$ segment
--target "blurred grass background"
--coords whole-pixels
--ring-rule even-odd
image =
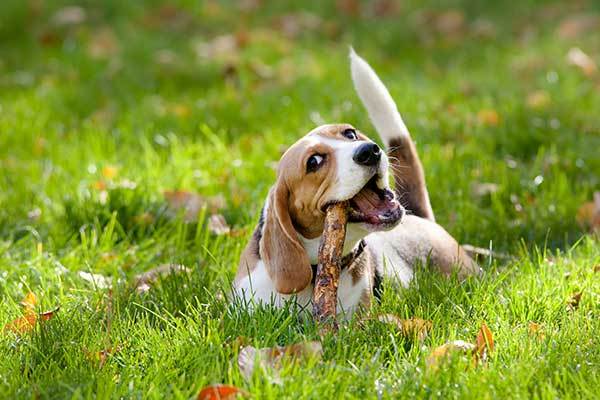
[[[521,311],[518,319],[546,315],[549,324],[563,325],[563,321],[540,310],[558,309],[569,289],[595,288],[587,310],[597,319],[598,286],[587,276],[558,284],[559,276],[574,264],[583,270],[598,262],[598,242],[577,221],[578,210],[598,190],[600,171],[600,72],[600,3],[592,1],[557,2],[419,1],[170,1],[85,1],[3,0],[0,5],[0,297],[0,323],[19,315],[18,301],[31,289],[51,305],[62,303],[62,319],[31,343],[2,338],[5,363],[0,362],[0,386],[8,397],[44,394],[50,397],[88,396],[106,385],[106,396],[165,394],[188,396],[203,382],[240,379],[227,364],[229,356],[219,352],[220,362],[197,367],[209,351],[253,319],[248,316],[231,317],[219,331],[218,320],[225,306],[214,294],[227,289],[240,252],[255,223],[281,151],[319,123],[348,121],[372,137],[376,136],[351,86],[347,56],[350,44],[373,65],[388,86],[419,148],[437,218],[459,241],[518,255],[520,261],[499,266],[508,274],[520,272],[525,290],[537,281],[540,267],[551,265],[544,252],[568,252],[583,236],[584,250],[540,282],[540,294],[557,284],[563,294]],[[114,313],[115,336],[132,334],[139,351],[148,339],[160,342],[162,328],[143,323],[137,332],[134,321],[155,318],[149,309],[177,325],[183,319],[206,334],[197,336],[198,352],[180,346],[198,372],[177,364],[181,355],[170,354],[173,365],[144,377],[135,374],[132,360],[122,359],[110,368],[146,385],[154,375],[157,387],[129,393],[125,381],[112,382],[113,373],[82,368],[75,352],[61,347],[66,343],[100,343],[107,338],[93,326],[106,324],[106,313],[94,303],[106,301],[106,293],[80,278],[81,271],[103,274],[114,280],[116,302],[122,301],[123,309]],[[194,267],[194,275],[182,288],[172,282],[141,299],[116,289],[140,272],[170,261]],[[288,342],[302,334],[287,314],[265,314],[251,334],[261,345]],[[410,314],[416,310],[446,325],[456,310],[450,307],[446,316],[421,308],[426,295],[414,288],[405,298],[389,294],[387,306]],[[165,190],[191,196],[209,208],[188,218],[173,218],[173,200]],[[551,364],[538,377],[549,379],[547,388],[536,392],[524,381],[521,394],[577,396],[550,378]],[[492,397],[490,386],[507,395],[498,377],[508,372],[492,369],[493,382],[472,381],[472,393]],[[206,221],[212,213],[222,213],[233,231],[227,235],[213,235]],[[510,280],[491,280],[466,291],[505,290]],[[355,337],[357,355],[375,347],[367,333]],[[443,380],[436,380],[442,397],[465,394]],[[54,340],[52,335],[64,337],[55,353],[41,358],[41,348]],[[432,385],[413,365],[404,365],[401,373]],[[561,344],[566,344],[587,330],[574,322]],[[41,390],[59,366],[66,371],[48,391]],[[295,393],[303,373],[299,371],[288,388],[268,393]],[[522,380],[527,363],[512,359],[518,371],[512,377]],[[184,323],[170,332],[186,341],[188,331]],[[574,387],[583,388],[599,379],[591,373]],[[497,326],[511,327],[514,320],[496,315]],[[458,320],[477,321],[481,314],[459,314]],[[348,354],[331,349],[331,359],[345,360]],[[352,393],[341,386],[336,390],[303,394]],[[331,374],[332,388],[344,379],[323,366]],[[447,301],[469,302],[462,292]],[[434,277],[424,277],[431,286],[444,285]],[[370,385],[376,376],[367,375],[359,384]],[[424,389],[411,394],[437,396]],[[421,360],[415,345],[412,362]],[[474,306],[488,308],[488,298]],[[282,331],[271,331],[283,319]],[[178,383],[169,383],[169,376],[178,376]],[[512,344],[516,350],[523,344],[517,339]],[[507,297],[522,295],[516,288]],[[565,360],[577,358],[566,351]]]

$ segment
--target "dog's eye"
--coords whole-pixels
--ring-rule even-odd
[[[342,134],[345,138],[352,140],[357,140],[357,135],[355,130],[353,129],[347,129],[343,131]]]
[[[324,156],[319,154],[314,154],[308,158],[306,166],[307,173],[313,172],[320,168],[322,165],[324,160]]]

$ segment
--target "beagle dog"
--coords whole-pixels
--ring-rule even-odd
[[[281,158],[277,171],[277,180],[270,190],[253,235],[242,254],[233,286],[233,294],[250,307],[260,303],[281,306],[290,300],[303,308],[311,303],[319,246],[324,224],[324,209],[329,203],[349,200],[350,208],[339,283],[337,312],[349,316],[360,307],[368,307],[374,296],[378,298],[382,281],[392,279],[406,287],[420,263],[429,263],[447,276],[455,269],[460,277],[479,272],[479,268],[452,236],[436,223],[426,187],[423,169],[414,144],[390,94],[368,63],[351,50],[350,55],[351,73],[355,88],[386,148],[386,153],[373,141],[350,124],[330,124],[317,127],[290,147]],[[389,169],[395,181],[395,191],[389,186]]]

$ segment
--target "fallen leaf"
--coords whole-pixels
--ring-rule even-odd
[[[600,271],[600,264],[596,265],[595,265],[593,269],[594,273],[599,273]]]
[[[564,39],[573,39],[585,33],[594,31],[600,27],[600,16],[586,13],[587,14],[577,14],[566,17],[560,24],[557,30],[558,36]]]
[[[474,354],[476,363],[480,361],[485,362],[490,354],[494,349],[494,342],[492,333],[489,328],[484,322],[481,327],[477,335],[476,340]]]
[[[478,256],[498,258],[499,259],[512,259],[513,257],[509,254],[497,252],[489,249],[478,247],[468,244],[461,244],[461,246],[468,255],[473,258],[477,258]]]
[[[231,230],[225,219],[223,215],[219,214],[215,214],[210,216],[208,223],[208,227],[209,231],[217,235],[222,235],[229,234]]]
[[[465,25],[465,16],[463,12],[459,10],[448,10],[439,14],[435,17],[433,26],[440,34],[453,36],[459,34],[463,29]]]
[[[179,264],[163,264],[136,276],[135,280],[136,282],[135,286],[138,293],[143,293],[147,291],[151,288],[151,285],[155,283],[159,278],[168,276],[172,274],[181,273],[191,273],[191,269]]]
[[[476,346],[474,344],[470,343],[460,340],[456,340],[447,343],[434,349],[426,359],[426,363],[427,367],[435,371],[439,366],[449,355],[454,353],[471,354],[476,350]]]
[[[376,318],[381,322],[394,325],[407,337],[413,337],[420,341],[425,339],[432,328],[432,321],[422,319],[418,318],[402,319],[393,314],[382,314]]]
[[[580,304],[581,299],[583,292],[576,292],[571,295],[571,296],[568,302],[567,309],[570,311],[574,311],[578,309]]]
[[[121,345],[116,345],[118,346],[109,347],[105,349],[98,351],[91,352],[83,348],[83,350],[87,357],[90,361],[97,362],[100,369],[105,364],[109,357],[121,351],[122,347]]]
[[[550,96],[547,91],[541,90],[537,90],[527,95],[526,102],[527,106],[532,109],[542,109],[546,107],[550,104],[551,100]]]
[[[85,271],[79,271],[79,277],[95,286],[96,288],[103,289],[112,288],[112,278],[99,274],[90,273]]]
[[[37,304],[37,297],[33,292],[29,292],[25,297],[20,303],[21,305],[27,309],[29,309],[33,310]]]
[[[77,25],[85,22],[86,18],[86,14],[85,10],[81,7],[77,6],[68,6],[63,8],[62,8],[55,12],[51,19],[52,23],[58,26]]]
[[[238,396],[247,396],[248,393],[234,386],[230,385],[218,384],[206,386],[198,393],[197,400],[227,400],[234,399]]]
[[[40,313],[39,314],[34,311],[37,304],[37,297],[33,292],[29,292],[21,302],[20,304],[24,307],[23,313],[23,317],[18,318],[8,323],[4,326],[3,330],[19,334],[25,333],[31,331],[39,320],[46,321],[52,318],[54,315],[60,308],[59,306],[52,310]]]
[[[307,341],[288,346],[277,346],[270,348],[264,348],[258,349],[252,346],[243,347],[238,354],[238,365],[241,373],[246,379],[250,380],[256,368],[266,371],[270,371],[274,373],[276,380],[278,370],[280,369],[284,360],[294,361],[305,360],[313,358],[321,358],[323,352],[321,343],[317,341]]]
[[[196,222],[199,214],[203,207],[205,207],[212,213],[213,213],[225,207],[225,200],[223,196],[219,195],[207,198],[199,194],[187,191],[179,190],[174,191],[164,191],[163,194],[168,204],[170,210],[172,214],[176,214],[180,211],[184,211],[184,220],[187,222]]]
[[[600,231],[600,192],[594,192],[593,199],[595,199],[591,202],[586,202],[578,209],[576,219],[579,225],[584,229],[591,231],[591,232]]]
[[[336,6],[337,10],[343,14],[355,17],[359,16],[361,12],[361,5],[359,0],[336,0]]]
[[[490,109],[481,109],[477,114],[477,118],[479,122],[483,125],[488,126],[496,126],[500,123],[500,119],[499,115],[496,110]]]
[[[597,70],[597,66],[593,59],[579,48],[575,47],[569,50],[566,57],[568,63],[577,67],[587,76],[589,77],[595,74]]]
[[[528,327],[528,331],[530,336],[535,337],[542,340],[545,338],[545,334],[543,331],[542,327],[539,323],[533,322],[529,322]]]
[[[114,178],[118,175],[118,167],[110,165],[109,165],[102,167],[101,173],[103,177],[110,180]]]
[[[103,28],[93,33],[93,34],[88,44],[87,49],[89,56],[96,59],[107,59],[119,52],[120,48],[118,40],[116,36],[112,30],[108,28]]]

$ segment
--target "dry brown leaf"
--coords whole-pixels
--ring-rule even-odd
[[[359,0],[336,0],[336,6],[337,10],[343,14],[355,17],[358,17],[361,13],[361,5]]]
[[[575,47],[569,50],[566,57],[568,63],[577,67],[588,77],[593,76],[597,70],[597,66],[593,59],[579,48]]]
[[[316,341],[307,341],[288,346],[277,346],[270,348],[264,348],[258,349],[252,346],[243,347],[238,354],[238,365],[241,373],[246,379],[250,380],[254,371],[257,367],[264,371],[271,370],[277,379],[276,373],[281,368],[283,360],[296,361],[322,357],[322,346],[320,342]]]
[[[593,268],[594,273],[599,273],[600,271],[600,264],[596,265]]]
[[[500,122],[500,117],[497,111],[492,109],[481,109],[477,114],[477,118],[480,124],[487,126],[498,126]]]
[[[465,16],[463,12],[459,10],[447,10],[437,15],[434,20],[434,27],[440,34],[454,36],[462,32],[465,26]]]
[[[209,231],[217,235],[222,235],[229,234],[231,230],[229,226],[226,221],[224,216],[220,214],[214,214],[209,217],[208,226]]]
[[[225,207],[225,200],[222,195],[219,195],[207,198],[197,193],[181,190],[177,190],[175,191],[164,191],[163,194],[168,204],[171,214],[176,214],[180,211],[184,211],[184,220],[187,222],[196,222],[199,214],[203,207],[207,207],[208,211],[213,213]]]
[[[576,218],[579,225],[584,229],[588,230],[592,232],[596,231],[600,231],[600,192],[594,192],[594,201],[584,203],[578,210]]]
[[[486,323],[482,323],[482,325],[477,335],[476,340],[474,354],[475,358],[475,363],[480,362],[478,361],[485,362],[490,354],[494,349],[494,342],[492,333]]]
[[[36,306],[38,301],[36,296],[33,292],[29,292],[25,297],[20,303],[21,305],[27,309],[31,309],[31,310],[35,309]]]
[[[122,347],[121,345],[116,345],[118,346],[109,347],[105,349],[98,351],[91,352],[85,349],[83,349],[86,356],[90,361],[97,362],[100,369],[105,364],[109,357],[121,351]]]
[[[205,387],[198,393],[197,400],[229,400],[237,398],[239,396],[246,396],[249,394],[243,390],[231,385],[219,384],[211,385]]]
[[[474,344],[470,343],[460,340],[456,340],[447,343],[434,349],[426,359],[426,366],[432,370],[436,370],[439,366],[449,355],[454,353],[471,354],[476,350],[476,346]]]
[[[191,273],[191,269],[188,268],[183,265],[175,264],[163,264],[136,276],[135,281],[136,282],[135,286],[138,293],[142,293],[147,292],[156,281],[161,277],[165,277],[171,274],[180,273]]]
[[[534,322],[529,322],[528,327],[528,331],[530,336],[535,337],[542,340],[545,338],[545,334],[543,330],[543,326],[538,323]]]
[[[39,320],[46,321],[52,318],[54,315],[60,308],[59,306],[52,310],[40,313],[36,313],[35,308],[37,304],[37,297],[33,292],[29,292],[21,302],[20,304],[24,307],[23,313],[23,317],[18,318],[8,323],[4,326],[3,331],[7,331],[19,334],[25,333],[31,331],[35,326]]]
[[[581,299],[583,292],[579,291],[581,292],[576,292],[572,294],[568,302],[567,309],[570,311],[574,311],[578,309],[580,304]]]
[[[593,31],[600,28],[600,16],[586,13],[587,14],[577,14],[569,16],[561,22],[557,30],[558,36],[564,39],[573,39],[585,33]]]
[[[87,48],[89,56],[96,59],[106,59],[111,57],[118,53],[120,48],[118,40],[113,31],[109,28],[102,28],[94,33],[89,42]]]
[[[542,109],[546,107],[550,104],[551,100],[550,96],[547,91],[541,90],[537,90],[532,92],[527,95],[526,102],[527,106],[532,109]]]
[[[382,314],[376,318],[381,322],[394,325],[406,336],[415,338],[420,341],[425,339],[432,328],[432,321],[422,319],[418,318],[402,319],[393,314]]]

